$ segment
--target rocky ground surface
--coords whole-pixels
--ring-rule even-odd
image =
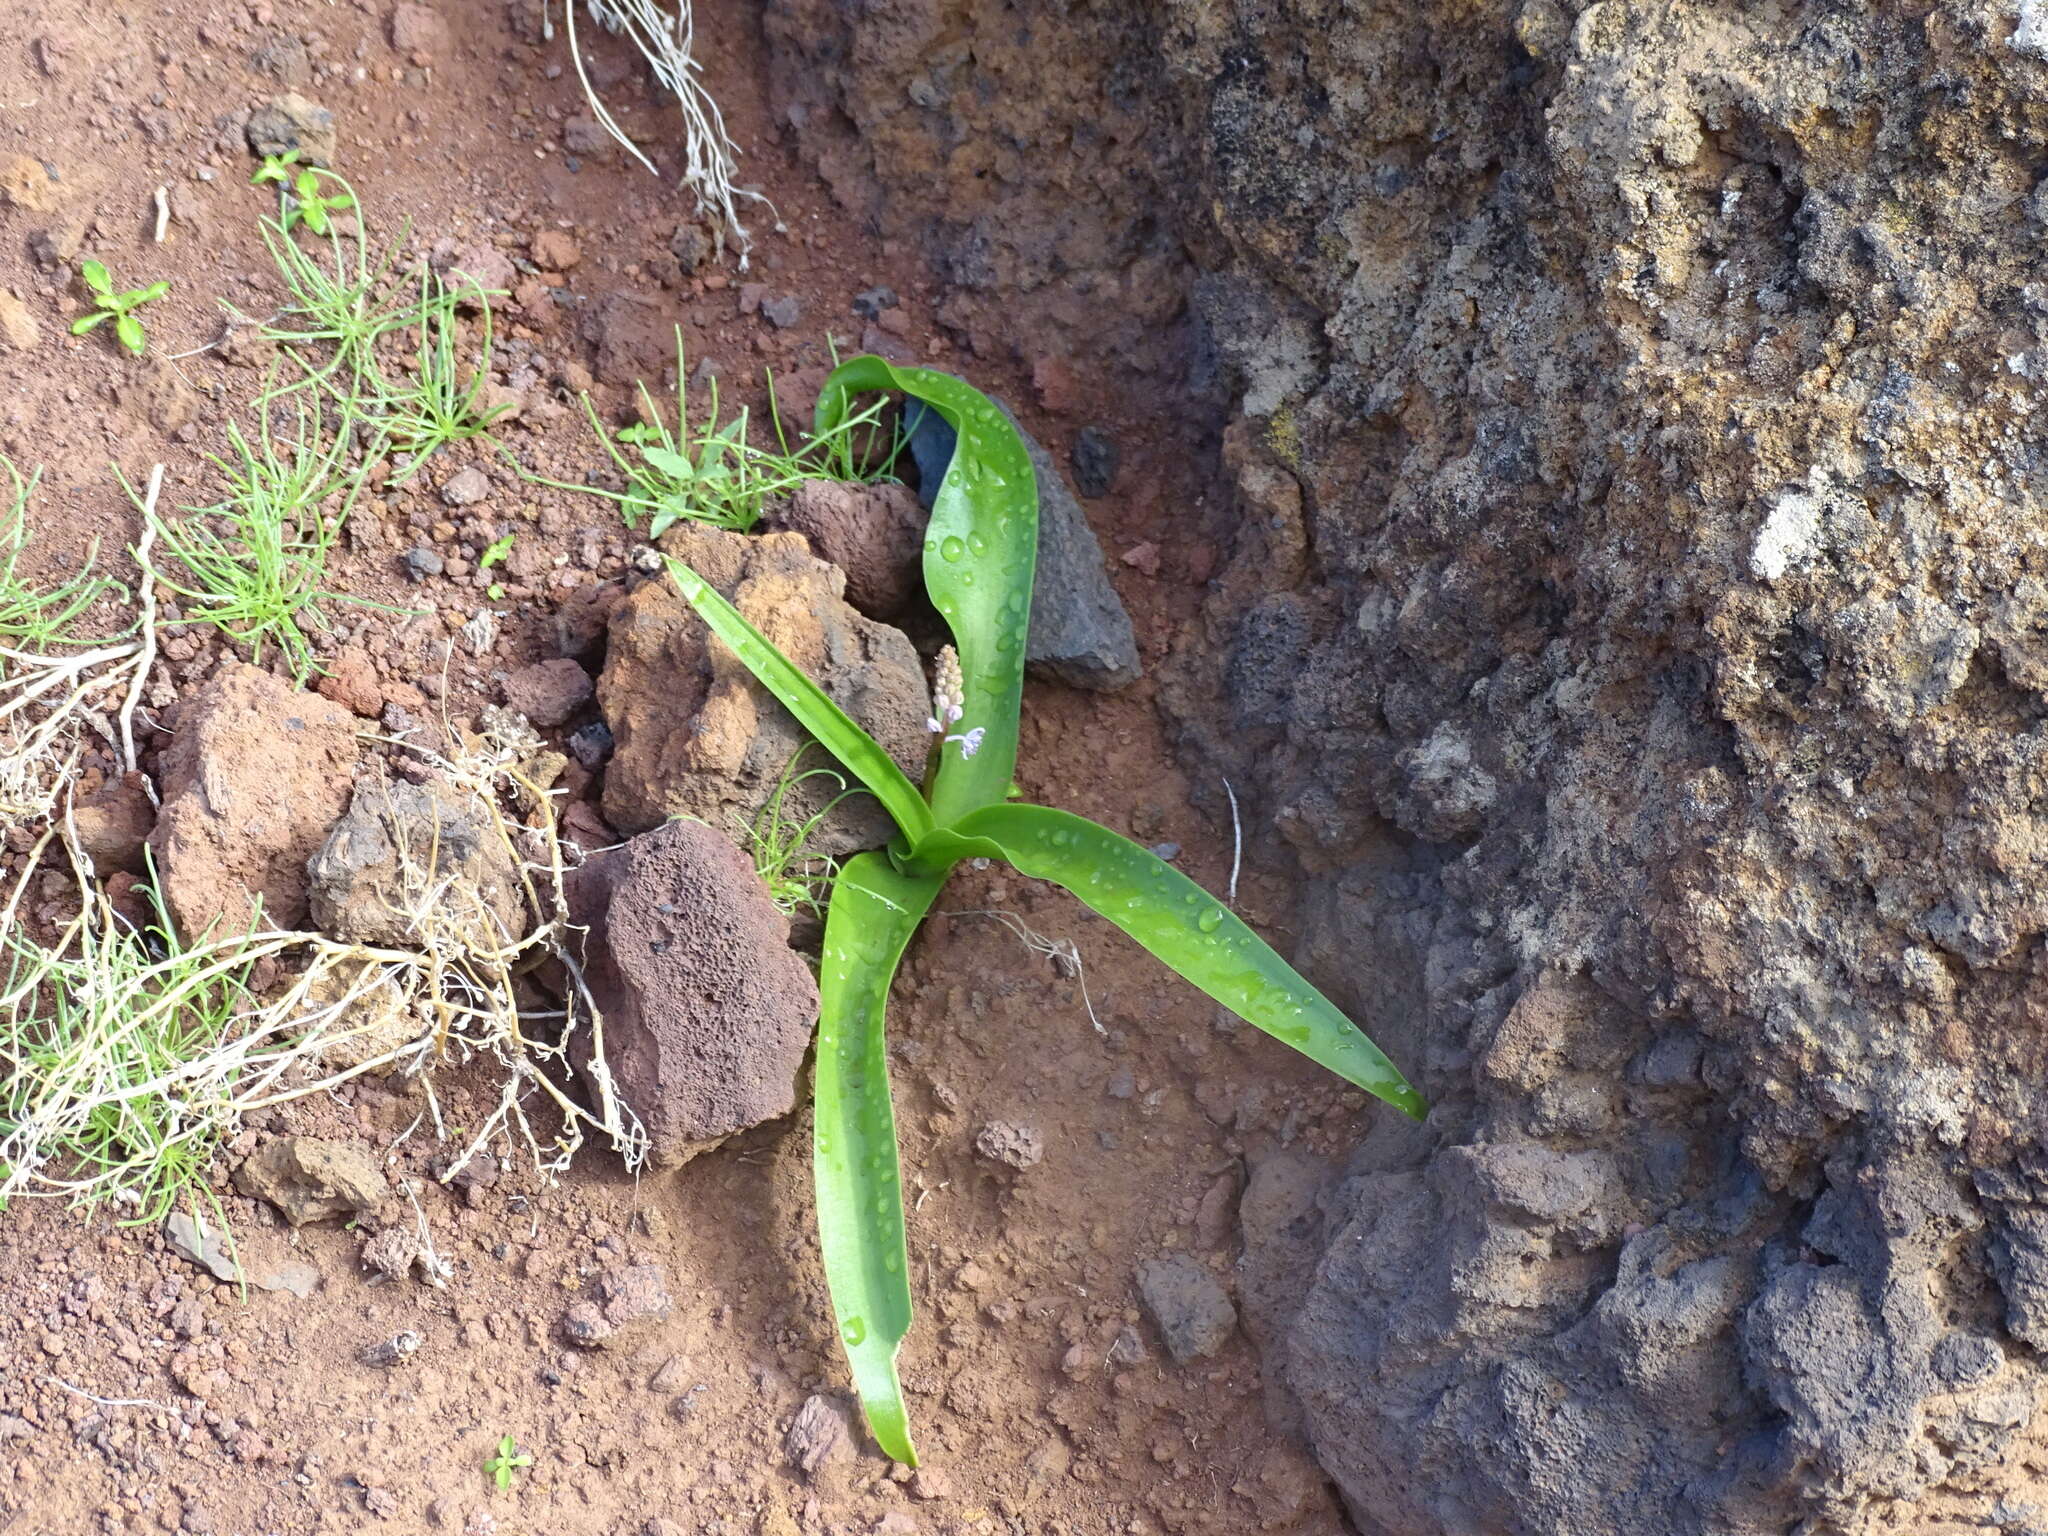
[[[818,1274],[800,1074],[810,975],[724,834],[769,794],[789,732],[758,691],[679,640],[642,546],[606,502],[541,487],[514,468],[573,482],[606,473],[576,397],[622,423],[640,378],[660,390],[680,324],[694,376],[759,409],[764,366],[799,420],[837,345],[955,368],[1002,395],[1042,448],[1052,520],[1040,670],[1025,713],[1023,787],[1158,845],[1219,889],[1232,873],[1232,822],[1221,798],[1178,772],[1156,716],[1156,668],[1221,562],[1205,509],[1208,426],[1173,389],[1129,390],[1126,356],[1178,382],[1181,248],[1157,219],[1097,267],[1150,251],[1159,280],[1075,297],[1058,332],[949,306],[1042,287],[952,270],[823,183],[769,81],[787,65],[748,6],[698,7],[708,76],[785,228],[762,215],[748,272],[718,261],[685,200],[609,146],[538,3],[185,3],[82,21],[73,7],[31,0],[0,13],[0,451],[43,470],[34,557],[55,573],[134,538],[133,512],[105,470],[166,462],[171,501],[199,500],[223,420],[260,385],[271,359],[222,313],[272,314],[280,293],[257,234],[252,148],[298,146],[341,167],[399,253],[503,287],[488,399],[509,408],[497,441],[446,451],[416,477],[377,481],[336,552],[315,693],[166,607],[139,777],[84,764],[77,830],[124,911],[154,859],[178,924],[307,923],[355,943],[406,943],[419,912],[478,948],[537,919],[476,801],[392,737],[453,749],[471,729],[519,733],[522,773],[555,789],[572,860],[594,851],[572,899],[636,952],[585,956],[619,1026],[620,1071],[670,1166],[633,1180],[597,1145],[552,1183],[509,1146],[457,1166],[450,1152],[497,1100],[487,1076],[438,1074],[442,1144],[416,1082],[372,1074],[331,1099],[260,1112],[217,1168],[220,1209],[141,1228],[24,1201],[0,1217],[0,1531],[555,1531],[610,1536],[1342,1530],[1338,1495],[1288,1431],[1261,1416],[1260,1309],[1237,1273],[1240,1198],[1282,1148],[1319,1168],[1357,1142],[1371,1116],[1363,1098],[1245,1033],[1056,895],[999,872],[966,873],[912,954],[892,1009],[920,1323],[903,1361],[927,1464],[892,1476],[853,1416]],[[846,508],[793,504],[733,564],[778,640],[815,659],[889,740],[918,723],[932,635],[901,589],[915,487],[871,496],[890,537],[846,542]],[[145,361],[68,331],[82,300],[67,273],[91,253],[126,283],[169,279]],[[673,121],[621,45],[594,40],[591,77],[673,176]],[[1254,835],[1239,908],[1289,945],[1287,889]],[[1083,975],[1023,946],[994,912],[1075,944]],[[483,1464],[508,1433],[532,1460],[500,1491]],[[398,1016],[364,1031],[364,1059],[416,1027]],[[680,808],[719,830],[651,830]],[[62,892],[43,888],[33,921],[62,915]]]

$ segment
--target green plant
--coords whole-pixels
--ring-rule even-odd
[[[142,306],[164,297],[170,290],[169,282],[158,281],[145,287],[116,293],[109,270],[96,259],[87,259],[80,263],[79,274],[97,308],[72,324],[71,333],[76,336],[85,335],[110,320],[114,322],[115,335],[120,344],[131,353],[139,356],[146,353],[148,344],[144,328],[133,312]]]
[[[80,881],[81,908],[53,946],[36,943],[15,916],[22,887],[7,905],[0,943],[8,953],[4,989],[0,994],[0,1192],[54,1176],[82,1204],[114,1199],[134,1223],[158,1223],[181,1202],[194,1211],[212,1200],[205,1172],[231,1121],[223,1106],[232,1100],[251,1055],[237,1051],[232,1068],[207,1079],[191,1072],[192,1064],[216,1056],[232,1036],[247,998],[246,981],[256,956],[237,938],[182,943],[158,898],[153,880],[144,889],[152,907],[140,930],[115,911],[96,884]]]
[[[508,557],[516,542],[516,533],[507,533],[490,544],[481,554],[478,561],[479,569],[487,570],[501,563]]]
[[[281,228],[287,232],[300,222],[317,235],[328,235],[333,227],[333,215],[356,207],[356,198],[344,183],[340,192],[328,193],[322,191],[322,172],[309,168],[298,172],[289,184],[289,191],[283,195],[279,220]]]
[[[393,444],[412,454],[412,460],[394,480],[397,484],[413,477],[438,448],[484,434],[510,406],[479,406],[488,378],[493,345],[491,309],[485,291],[472,285],[452,288],[430,271],[422,271],[419,301],[407,323],[419,331],[411,380],[399,381],[373,358],[373,389],[364,406]],[[463,356],[459,310],[465,302],[478,309],[480,334],[478,354],[473,361]]]
[[[159,583],[183,599],[188,621],[209,623],[248,648],[259,663],[270,644],[281,649],[295,677],[318,670],[306,629],[326,624],[321,604],[332,601],[378,608],[367,600],[326,591],[325,565],[363,483],[362,470],[349,468],[346,433],[328,434],[317,406],[300,402],[296,435],[286,438],[272,430],[269,405],[264,406],[254,442],[232,421],[226,430],[232,457],[210,459],[225,483],[226,495],[215,504],[187,508],[184,519],[155,519],[160,548],[174,565],[151,567]]]
[[[284,284],[289,302],[257,328],[263,338],[284,348],[302,367],[304,377],[267,395],[266,399],[313,387],[327,389],[350,409],[378,374],[377,347],[386,337],[423,323],[423,304],[408,287],[391,281],[392,268],[408,231],[404,227],[380,257],[374,259],[364,234],[345,235],[329,220],[323,239],[310,250],[294,239],[286,222],[265,218],[259,231]],[[356,207],[354,190],[339,176],[332,177]]]
[[[743,840],[773,903],[788,916],[803,912],[822,918],[838,868],[836,859],[809,851],[811,842],[824,820],[847,796],[865,792],[848,786],[844,777],[828,767],[800,768],[808,743],[786,763],[768,797],[743,830]],[[827,799],[807,816],[791,806],[791,794],[814,779],[827,784]]]
[[[832,889],[823,945],[816,1065],[814,1171],[823,1262],[841,1337],[870,1427],[885,1452],[906,1464],[916,1461],[894,1359],[911,1320],[901,1186],[884,1036],[886,995],[904,949],[956,864],[969,857],[998,860],[1064,887],[1216,1001],[1355,1085],[1419,1119],[1424,1102],[1376,1046],[1223,904],[1161,859],[1107,829],[1062,810],[1012,802],[1026,636],[1037,549],[1037,490],[1034,471],[1018,432],[986,398],[954,377],[865,356],[835,370],[818,403],[818,435],[824,438],[853,418],[855,393],[900,389],[933,407],[956,430],[956,450],[936,496],[924,547],[926,588],[955,642],[941,653],[930,760],[922,788],[723,597],[694,572],[671,559],[670,575],[686,600],[764,685],[888,810],[900,833],[886,854],[861,853],[844,864]]]
[[[532,1455],[521,1452],[514,1436],[508,1432],[501,1439],[494,1454],[484,1462],[484,1469],[493,1479],[499,1491],[509,1491],[518,1472],[534,1465]]]
[[[618,504],[625,523],[655,539],[680,520],[689,519],[734,531],[746,532],[756,524],[766,501],[814,478],[875,480],[888,474],[894,453],[878,457],[871,468],[863,446],[881,429],[881,401],[817,430],[809,441],[793,446],[783,430],[771,375],[769,382],[770,415],[776,448],[757,447],[750,439],[750,414],[745,408],[722,422],[717,379],[710,381],[708,410],[699,424],[691,416],[686,356],[678,329],[674,428],[643,382],[638,387],[642,420],[613,434],[605,428],[587,394],[583,398],[584,413],[624,481],[624,491],[550,481],[544,483],[604,496]]]
[[[250,184],[256,186],[273,183],[284,189],[289,188],[295,173],[293,169],[299,161],[301,153],[297,148],[281,154],[265,154],[258,169],[251,177]]]
[[[121,593],[117,583],[95,573],[97,543],[89,550],[75,575],[52,585],[39,584],[22,567],[30,535],[28,507],[40,478],[39,470],[24,477],[12,460],[0,454],[0,470],[5,472],[6,489],[0,491],[0,645],[38,654],[59,646],[94,643],[72,634],[72,625],[100,596]]]

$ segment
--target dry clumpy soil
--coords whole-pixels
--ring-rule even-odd
[[[262,1118],[229,1152],[233,1166],[292,1136],[351,1148],[416,1197],[450,1277],[443,1289],[366,1273],[335,1218],[286,1229],[269,1204],[217,1183],[252,1274],[292,1278],[243,1298],[149,1230],[122,1229],[108,1214],[19,1206],[0,1225],[0,1532],[534,1531],[614,1536],[962,1533],[1340,1532],[1344,1520],[1317,1468],[1263,1417],[1260,1364],[1230,1313],[1244,1167],[1284,1146],[1309,1159],[1340,1155],[1370,1117],[1361,1100],[1262,1041],[1221,1029],[1211,1008],[1060,899],[992,871],[962,878],[948,910],[1004,909],[1079,944],[1099,1031],[1076,984],[983,917],[940,918],[912,953],[893,1011],[919,1325],[902,1361],[927,1464],[894,1477],[853,1426],[816,1262],[803,1114],[636,1184],[595,1148],[558,1185],[489,1159],[444,1186],[414,1098],[390,1079]],[[576,479],[599,467],[572,398],[586,386],[616,420],[632,382],[672,365],[672,327],[744,397],[772,364],[800,413],[836,342],[956,369],[1001,392],[1063,461],[1083,435],[1094,520],[1150,670],[1216,562],[1192,515],[1203,499],[1189,428],[1109,387],[1110,366],[1082,348],[1056,358],[989,344],[985,326],[940,323],[947,290],[914,246],[844,214],[770,121],[759,19],[747,4],[699,7],[706,75],[787,231],[760,215],[750,271],[717,264],[674,186],[645,176],[594,133],[561,42],[543,39],[539,5],[171,1],[144,12],[18,0],[0,14],[0,450],[46,470],[34,527],[51,570],[133,537],[132,515],[104,468],[167,462],[172,500],[195,499],[223,417],[255,388],[264,359],[223,333],[219,300],[261,316],[279,299],[254,223],[269,194],[248,187],[250,116],[293,94],[332,114],[333,154],[377,219],[408,214],[415,246],[508,287],[491,389],[515,410],[501,437],[529,468]],[[545,696],[566,736],[597,718],[562,658],[596,665],[603,618],[622,594],[631,543],[605,503],[534,489],[485,451],[456,451],[364,503],[333,566],[337,590],[385,607],[335,607],[316,714],[384,724]],[[1231,828],[1212,784],[1195,793],[1165,752],[1148,680],[1112,697],[1036,687],[1026,705],[1024,789],[1163,844],[1212,885],[1227,875]],[[67,335],[79,303],[67,264],[94,253],[127,285],[168,278],[173,295],[149,310],[150,360]],[[179,707],[228,657],[200,630],[174,631],[151,703],[168,729],[205,728]],[[616,43],[595,39],[592,70],[624,122],[656,147],[674,124]],[[1253,849],[1240,906],[1269,927],[1287,916]],[[602,835],[600,748],[590,750],[570,822]],[[482,1469],[507,1432],[534,1458],[506,1493]],[[487,648],[457,638],[497,581],[504,622]],[[291,789],[347,804],[310,742]],[[457,1079],[443,1106],[455,1126],[485,1108]],[[1170,1258],[1173,1283],[1141,1298],[1138,1264]],[[515,533],[505,565],[479,569],[484,549]],[[1199,1316],[1155,1315],[1185,1293]],[[304,856],[280,822],[277,857]],[[168,238],[151,239],[162,185]]]

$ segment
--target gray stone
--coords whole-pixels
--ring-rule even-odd
[[[1090,425],[1082,427],[1075,437],[1070,455],[1074,473],[1074,485],[1081,495],[1093,499],[1108,495],[1115,482],[1121,461],[1120,450],[1114,438],[1105,429]]]
[[[1039,494],[1039,548],[1026,657],[1035,673],[1078,687],[1110,692],[1139,678],[1141,669],[1129,616],[1109,580],[1099,541],[1050,454],[1027,433],[1023,436],[1037,475]],[[920,493],[928,511],[953,455],[954,430],[936,413],[913,403],[906,414],[911,452],[919,469]]]
[[[401,563],[407,575],[415,581],[421,581],[441,575],[446,567],[441,555],[429,546],[419,545],[408,550],[402,558]]]
[[[1142,1263],[1136,1272],[1140,1296],[1176,1364],[1184,1364],[1215,1355],[1223,1349],[1237,1328],[1237,1311],[1219,1279],[1198,1260],[1184,1253]]]
[[[440,496],[443,502],[450,507],[467,507],[482,502],[490,495],[490,481],[480,469],[472,465],[458,471],[441,486]]]
[[[283,156],[296,150],[303,164],[324,167],[336,165],[337,139],[332,111],[295,93],[288,93],[275,98],[252,114],[245,130],[249,147],[257,156]]]
[[[311,917],[321,931],[345,941],[371,945],[418,946],[430,931],[438,942],[491,951],[523,937],[528,927],[527,905],[513,853],[479,804],[443,786],[372,780],[357,786],[348,810],[307,865]]]

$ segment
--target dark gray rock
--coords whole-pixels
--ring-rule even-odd
[[[251,115],[245,131],[250,150],[258,156],[281,156],[297,151],[303,164],[330,168],[336,163],[337,139],[332,111],[297,94],[289,93],[277,97]]]
[[[1093,499],[1108,495],[1114,484],[1121,462],[1121,452],[1114,438],[1104,429],[1091,425],[1080,428],[1074,440],[1070,454],[1076,487],[1082,496]]]
[[[1220,1281],[1203,1263],[1188,1254],[1175,1254],[1140,1264],[1136,1275],[1141,1299],[1176,1363],[1183,1364],[1215,1355],[1228,1343],[1237,1326],[1237,1311]]]
[[[795,295],[783,294],[764,299],[760,305],[760,314],[778,329],[787,329],[797,324],[801,316],[801,302]]]
[[[441,575],[446,567],[443,557],[429,546],[419,545],[408,550],[402,558],[401,563],[406,573],[412,580],[421,581]]]
[[[1100,546],[1080,506],[1048,452],[1027,433],[1023,436],[1038,478],[1040,509],[1039,548],[1026,657],[1034,673],[1078,687],[1111,692],[1139,678],[1141,669],[1130,619],[1110,582]],[[956,434],[938,414],[913,403],[906,414],[910,448],[920,476],[920,494],[928,511],[952,457]],[[1016,417],[997,401],[1014,423]]]
[[[851,308],[853,313],[869,321],[876,321],[883,311],[895,307],[899,301],[899,297],[893,289],[882,284],[862,291],[853,298]]]

